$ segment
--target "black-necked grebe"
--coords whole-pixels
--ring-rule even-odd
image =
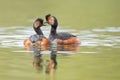
[[[32,45],[32,43],[36,43],[38,46],[39,47],[41,45],[45,45],[41,47],[45,47],[47,45],[49,45],[49,39],[46,38],[43,34],[40,28],[41,27],[43,26],[43,19],[39,18],[38,19],[37,18],[33,24],[33,27],[36,33],[37,34],[35,34],[24,40],[24,46],[26,50],[29,50],[30,45]],[[45,49],[46,48],[44,48],[44,49]]]
[[[76,36],[66,32],[63,32],[57,33],[56,29],[57,31],[58,22],[55,16],[53,16],[50,14],[49,14],[45,16],[47,23],[51,25],[51,29],[50,33],[49,38],[51,41],[55,39],[57,39],[57,43],[60,44],[64,44],[62,45],[67,44],[79,44],[80,42],[78,38]]]

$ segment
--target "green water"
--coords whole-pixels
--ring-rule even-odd
[[[120,1],[118,0],[63,0],[60,1],[56,0],[0,0],[0,55],[0,80],[35,80],[33,79],[40,80],[119,80],[120,78],[120,43],[120,22],[119,24],[120,18],[120,9],[119,11],[120,5]],[[33,56],[30,54],[24,51],[23,44],[22,45],[23,40],[33,34],[34,34],[34,32],[32,28],[32,21],[38,17],[40,17],[44,18],[44,16],[49,13],[50,13],[54,15],[58,18],[59,22],[59,28],[60,26],[59,32],[62,31],[69,32],[78,36],[78,37],[81,41],[81,44],[77,52],[59,52],[59,54],[57,58],[58,64],[57,69],[51,74],[46,74],[44,68],[43,70],[39,72],[34,69],[33,64]],[[49,30],[48,32],[49,27],[44,27],[43,30],[46,36],[48,36],[49,32]],[[44,52],[48,55],[49,55],[50,52]]]

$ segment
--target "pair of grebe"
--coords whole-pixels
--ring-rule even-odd
[[[40,44],[44,46],[45,44],[45,46],[51,44],[49,43],[55,40],[56,40],[56,43],[62,45],[67,45],[76,44],[80,44],[80,42],[78,38],[76,36],[66,32],[57,33],[58,22],[56,18],[56,17],[53,16],[49,14],[47,15],[45,16],[47,17],[45,17],[48,24],[51,25],[51,29],[49,37],[49,39],[45,37],[40,28],[42,27],[44,23],[43,24],[43,19],[40,18],[36,19],[34,23],[33,22],[33,27],[36,33],[36,34],[31,36],[27,39],[24,40],[24,45],[27,50],[28,47],[29,46],[33,43]]]
[[[62,45],[62,47],[60,46],[50,46],[52,47],[51,50],[51,56],[49,62],[49,64],[47,72],[48,73],[52,72],[53,69],[56,69],[57,65],[57,59],[56,61],[57,51],[58,50],[63,50],[63,48],[67,50],[75,50],[77,47],[75,45],[71,47],[72,46],[67,46],[73,44],[77,44],[77,46],[80,42],[76,36],[65,32],[57,33],[58,22],[56,18],[53,16],[49,14],[47,16],[46,14],[46,19],[47,23],[51,25],[51,29],[49,37],[49,39],[45,37],[43,33],[40,28],[44,25],[43,21],[44,20],[40,18],[36,19],[34,23],[33,22],[33,27],[36,33],[37,34],[35,34],[31,36],[27,39],[24,40],[24,46],[26,50],[29,50],[35,46],[35,48],[34,52],[36,55],[34,57],[34,62],[33,64],[36,69],[39,69],[41,65],[42,61],[41,59],[42,55],[41,53],[40,55],[41,49],[44,50],[48,50],[47,48],[49,47],[46,47],[53,43]],[[37,48],[39,49],[36,49]],[[57,47],[57,50],[56,49]]]

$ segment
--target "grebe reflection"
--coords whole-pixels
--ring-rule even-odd
[[[52,72],[56,69],[57,69],[57,48],[54,47],[56,47],[53,43],[51,46],[50,52],[51,51],[49,58],[46,59],[43,57],[47,55],[43,53],[42,54],[43,50],[42,49],[37,47],[34,45],[32,49],[33,51],[33,57],[34,57],[33,61],[33,65],[35,69],[39,71],[43,70],[46,71],[44,72],[50,74]],[[44,69],[45,69],[46,70],[44,70]]]

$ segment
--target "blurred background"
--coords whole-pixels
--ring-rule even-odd
[[[31,26],[31,22],[30,21],[36,18],[40,17],[44,18],[45,15],[49,13],[56,16],[57,17],[59,21],[59,25],[63,25],[71,27],[69,28],[75,27],[78,29],[83,29],[97,27],[114,26],[118,26],[120,25],[119,20],[120,22],[120,15],[119,17],[120,11],[120,4],[119,6],[120,1],[118,0],[89,0],[70,0],[72,1],[66,0],[60,0],[62,1],[54,0],[17,0],[9,0],[11,1],[5,0],[0,0],[0,25],[3,26],[7,26],[20,25],[18,26],[24,25]]]
[[[57,80],[120,80],[120,0],[0,0],[0,79],[3,80]],[[32,24],[35,19],[39,17],[44,19],[45,21],[45,15],[47,14],[51,14],[55,16],[58,20],[59,24],[59,27],[58,32],[67,32],[71,33],[75,35],[80,39],[81,43],[79,47],[77,52],[66,51],[60,52],[59,56],[57,57],[58,65],[57,70],[53,71],[53,73],[49,75],[48,74],[46,75],[44,71],[45,71],[45,66],[42,71],[36,71],[34,68],[33,63],[34,59],[33,55],[26,52],[25,51],[23,45],[23,41],[31,35],[35,33],[32,28]],[[43,27],[43,31],[48,37],[50,27]],[[45,52],[43,53],[48,54],[51,52],[47,51],[49,52]],[[66,49],[69,49],[68,45]]]

